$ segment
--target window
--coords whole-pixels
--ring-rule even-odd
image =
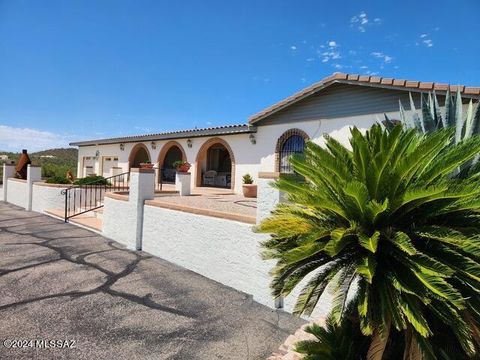
[[[288,162],[289,157],[295,154],[303,154],[305,147],[305,140],[302,136],[298,135],[293,135],[285,140],[281,148],[279,156],[280,166],[280,173],[292,173],[293,170],[289,161]]]
[[[113,160],[114,161],[118,161],[118,157],[114,157]]]

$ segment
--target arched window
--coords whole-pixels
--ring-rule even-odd
[[[302,136],[298,135],[292,135],[284,142],[281,149],[279,158],[280,162],[280,173],[292,173],[293,171],[292,167],[289,161],[290,156],[297,154],[303,154],[305,147],[305,140]]]
[[[275,162],[276,166],[275,171],[282,173],[292,173],[293,170],[289,161],[289,157],[295,154],[300,154],[304,152],[305,148],[306,141],[309,140],[309,136],[303,130],[297,129],[289,129],[281,135],[277,142],[275,152]]]

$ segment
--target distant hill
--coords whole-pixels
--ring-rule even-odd
[[[37,152],[29,153],[32,164],[42,166],[42,177],[47,178],[55,176],[60,176],[64,177],[68,169],[71,170],[75,175],[77,168],[78,150],[75,148],[57,148],[53,149],[45,150]],[[3,167],[3,163],[9,163],[13,162],[17,163],[20,153],[16,153],[0,151],[0,155],[8,155],[8,160],[6,161],[0,160],[0,183],[2,179]]]
[[[78,149],[74,148],[57,148],[31,153],[29,155],[32,160],[38,158],[46,158],[59,160],[62,163],[67,164],[75,164],[76,166],[78,155]]]

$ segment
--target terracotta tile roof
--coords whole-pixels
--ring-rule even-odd
[[[386,78],[375,76],[353,74],[335,73],[312,85],[253,115],[249,119],[250,124],[254,123],[306,97],[315,93],[320,90],[325,88],[334,83],[342,83],[374,86],[407,91],[434,91],[444,92],[450,87],[450,92],[456,92],[458,87],[462,94],[480,98],[480,87],[466,87],[462,85],[452,85],[440,83],[415,81],[400,79]]]
[[[238,124],[234,125],[230,125],[215,127],[203,128],[199,128],[159,133],[142,135],[137,135],[121,137],[110,138],[82,141],[69,143],[72,146],[83,146],[122,143],[148,141],[156,141],[182,138],[195,137],[225,135],[257,132],[256,129],[246,124]]]

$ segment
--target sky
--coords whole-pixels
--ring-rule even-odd
[[[243,1],[90,0],[0,0],[0,150],[17,151],[26,148],[32,151],[67,145],[71,141],[246,123],[249,116],[334,72],[341,72],[476,86],[480,86],[480,22],[478,18],[479,0],[395,1],[309,1],[305,0],[287,1]]]

